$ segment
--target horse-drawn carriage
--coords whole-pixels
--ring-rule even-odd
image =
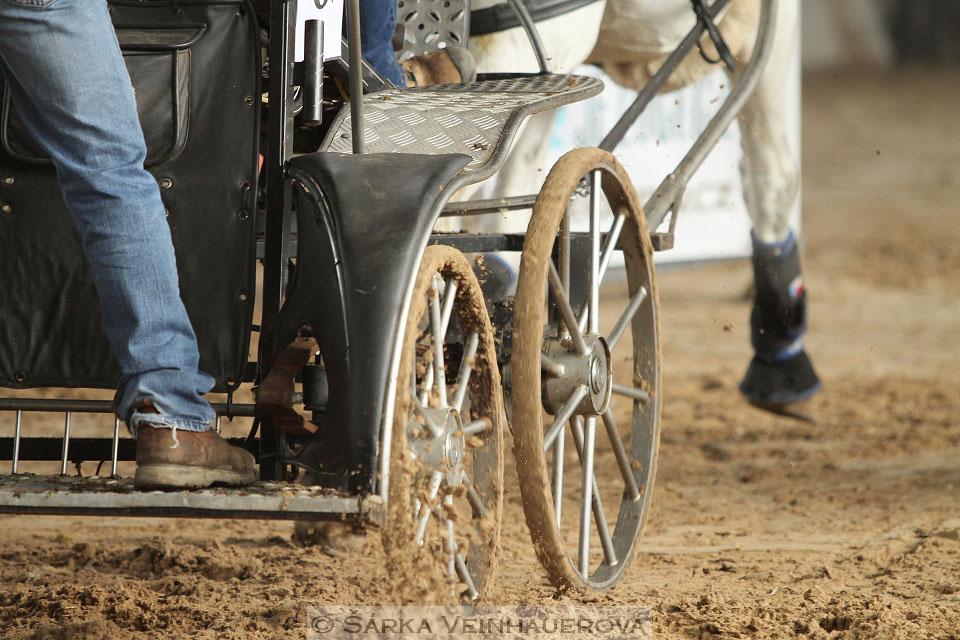
[[[258,457],[261,482],[251,488],[136,492],[117,467],[134,456],[134,441],[122,436],[118,419],[104,437],[71,438],[71,421],[77,413],[113,413],[110,401],[21,392],[0,400],[14,433],[0,439],[0,458],[12,461],[12,473],[0,476],[0,513],[334,520],[381,527],[390,565],[404,567],[414,560],[435,569],[457,593],[476,600],[495,575],[503,500],[505,440],[509,419],[523,504],[538,556],[557,587],[602,591],[616,584],[633,557],[649,504],[656,463],[661,396],[657,287],[652,252],[669,248],[684,184],[751,94],[771,49],[775,2],[763,0],[754,55],[695,147],[643,205],[612,152],[628,127],[706,32],[722,48],[713,20],[729,0],[699,7],[695,25],[599,148],[572,150],[557,163],[538,194],[455,202],[463,188],[497,174],[526,116],[599,94],[603,83],[586,76],[552,73],[531,15],[520,0],[510,1],[542,68],[538,74],[485,74],[469,84],[394,89],[361,62],[355,2],[344,59],[322,63],[322,25],[307,23],[303,62],[295,62],[296,1],[271,1],[267,25],[244,0],[109,0],[117,34],[135,85],[148,148],[147,166],[159,182],[176,248],[182,295],[198,337],[202,368],[216,379],[218,430],[223,416],[249,422],[248,436],[233,439]],[[0,141],[0,387],[113,389],[120,374],[100,327],[98,304],[75,229],[61,198],[50,162],[27,134],[5,96]],[[469,3],[401,0],[409,48],[468,39]],[[494,212],[508,215],[533,208],[525,233],[440,232],[436,222]],[[522,253],[516,295],[485,299],[483,256],[508,251]],[[63,413],[63,438],[30,436],[30,417],[35,412]],[[22,474],[28,461],[60,462],[60,475]],[[67,476],[69,463],[100,462],[93,477]],[[587,213],[588,231],[570,228],[576,210]],[[234,400],[253,388],[255,402]],[[625,269],[609,267],[619,251]]]

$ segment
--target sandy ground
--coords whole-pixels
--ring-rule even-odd
[[[661,278],[664,385],[663,438],[652,510],[638,556],[622,582],[596,604],[639,604],[653,608],[655,638],[960,638],[960,204],[960,137],[957,133],[960,74],[924,73],[912,77],[868,75],[806,78],[804,90],[804,207],[811,330],[807,346],[824,381],[824,391],[803,409],[812,422],[769,415],[745,405],[734,389],[748,362],[748,265],[722,264],[666,273]],[[304,638],[305,607],[314,604],[375,604],[386,599],[380,550],[337,558],[292,544],[289,523],[5,517],[0,522],[0,636],[7,638]],[[569,597],[556,598],[534,558],[515,487],[508,484],[501,573],[490,602],[500,604],[571,602]]]

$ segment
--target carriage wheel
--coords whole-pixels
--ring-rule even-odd
[[[523,248],[516,299],[511,370],[514,438],[523,507],[538,556],[555,587],[589,593],[607,591],[617,582],[632,559],[646,516],[652,490],[659,439],[660,393],[660,363],[658,297],[650,236],[635,191],[622,167],[611,154],[597,149],[578,149],[565,154],[552,169],[536,201]],[[570,234],[571,211],[579,201],[588,210],[589,234]],[[584,252],[588,257],[584,291],[578,294],[576,278],[571,297],[571,267]],[[626,282],[607,267],[615,248],[622,249],[626,270]],[[615,303],[599,297],[601,284],[606,290],[619,285],[627,295]],[[604,201],[615,216],[611,229],[599,228]]]
[[[390,575],[403,601],[420,604],[450,600],[451,595],[471,601],[479,598],[495,576],[502,511],[503,439],[502,391],[491,326],[476,277],[462,253],[446,246],[427,247],[415,284],[404,339],[392,440],[387,524],[383,536]]]

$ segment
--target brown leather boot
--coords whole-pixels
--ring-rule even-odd
[[[407,87],[422,87],[443,84],[450,84],[472,82],[476,77],[476,63],[470,51],[461,47],[449,47],[424,55],[413,57],[401,63],[407,78]]]
[[[217,484],[232,486],[244,486],[256,481],[255,459],[248,451],[231,445],[213,430],[196,432],[179,429],[174,432],[170,427],[154,427],[141,422],[137,428],[136,471],[133,485],[139,489],[167,489],[202,488]]]

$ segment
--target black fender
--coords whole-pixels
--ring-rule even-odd
[[[392,413],[392,400],[388,400],[396,339],[405,319],[414,277],[437,216],[454,187],[450,183],[471,159],[466,155],[363,154],[356,155],[319,152],[293,158],[288,164],[288,174],[293,182],[293,199],[297,216],[298,250],[296,275],[280,313],[276,333],[278,345],[290,344],[304,328],[315,336],[325,362],[330,390],[326,421],[311,445],[341,449],[345,465],[337,488],[352,493],[377,493],[381,429]]]

